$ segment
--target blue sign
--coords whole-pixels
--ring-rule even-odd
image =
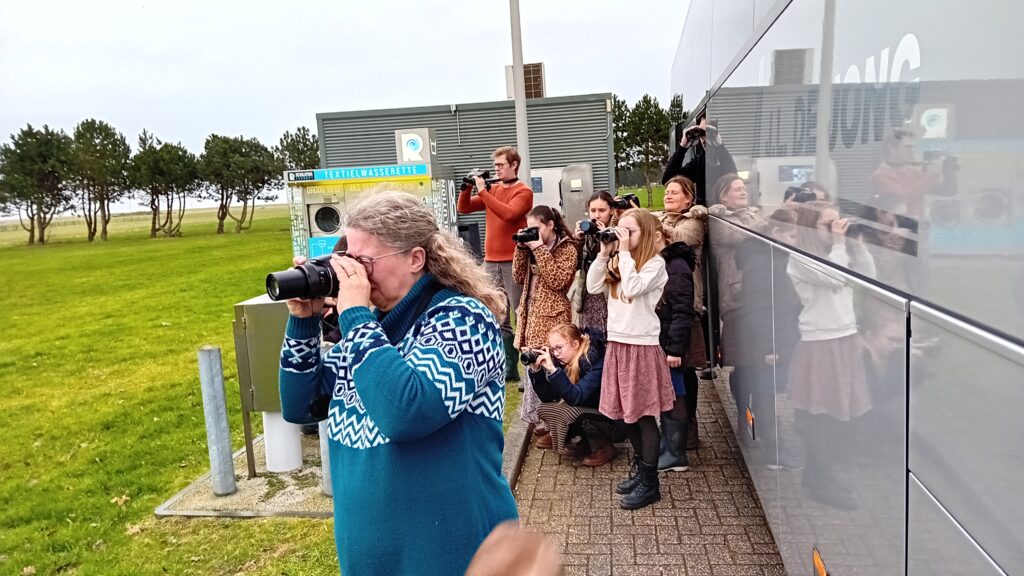
[[[340,238],[340,236],[325,236],[321,237],[314,237],[309,239],[309,254],[308,258],[312,259],[332,252],[334,247]]]
[[[404,165],[390,165],[324,169],[293,171],[287,172],[287,182],[304,182],[350,180],[374,178],[429,176],[429,164],[406,164]]]
[[[533,176],[531,179],[532,189],[535,194],[543,194],[543,181],[542,177]]]

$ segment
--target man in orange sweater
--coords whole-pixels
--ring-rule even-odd
[[[518,179],[518,174],[521,158],[515,147],[501,147],[494,151],[492,158],[496,175],[501,181],[489,186],[481,177],[476,178],[476,195],[472,194],[473,190],[467,186],[460,193],[457,206],[458,213],[465,214],[486,210],[485,257],[485,267],[504,288],[509,302],[509,312],[501,327],[505,345],[508,380],[518,380],[518,352],[512,344],[514,335],[511,323],[511,313],[518,307],[523,288],[514,282],[512,276],[512,261],[516,245],[511,236],[526,226],[526,215],[533,207],[533,191]]]

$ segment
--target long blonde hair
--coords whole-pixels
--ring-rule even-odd
[[[565,367],[566,374],[572,383],[577,383],[580,377],[580,359],[585,358],[589,351],[591,342],[590,336],[582,332],[576,325],[564,323],[554,326],[549,332],[549,336],[553,334],[558,334],[568,341],[581,342],[580,346]]]
[[[407,251],[417,247],[425,249],[427,271],[443,286],[479,300],[496,316],[499,321],[503,321],[506,313],[506,299],[503,293],[461,240],[448,232],[443,232],[438,229],[435,216],[422,200],[408,193],[387,191],[364,194],[349,211],[346,220],[346,226],[371,234],[391,249]]]
[[[659,254],[658,241],[661,235],[661,223],[652,213],[645,209],[639,208],[632,208],[622,213],[619,218],[620,223],[624,217],[633,217],[639,225],[639,241],[635,250],[630,250],[630,254],[635,262],[635,269],[638,273],[647,262]],[[609,262],[604,283],[609,286],[610,297],[618,299],[618,288],[621,278],[617,253]]]

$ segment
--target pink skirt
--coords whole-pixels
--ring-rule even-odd
[[[798,342],[794,350],[789,375],[789,389],[794,408],[813,414],[825,414],[841,421],[847,421],[862,415],[873,408],[865,373],[862,341],[858,334],[848,336],[826,340]]]
[[[665,353],[659,345],[635,345],[609,342],[605,355],[601,387],[600,412],[614,420],[622,420],[628,424],[636,423],[643,416],[659,416],[673,407],[675,396]]]

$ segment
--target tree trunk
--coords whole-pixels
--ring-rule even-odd
[[[166,201],[165,217],[160,227],[165,237],[173,235],[171,233],[174,224],[173,217],[173,192],[167,192]]]
[[[159,217],[160,207],[159,199],[157,195],[150,190],[150,208],[152,213],[150,238],[156,238],[157,234],[158,226],[157,226]]]
[[[96,235],[96,217],[95,198],[91,190],[86,189],[81,192],[80,197],[83,211],[83,215],[87,229],[87,237],[89,242],[93,242]]]
[[[226,194],[221,190],[220,197],[220,203],[217,214],[218,220],[217,234],[224,234],[224,223],[226,218],[228,217],[231,197],[230,193]]]
[[[37,243],[41,245],[45,245],[46,241],[45,230],[46,230],[46,226],[43,214],[41,212],[37,211],[36,217]]]
[[[108,241],[108,225],[111,219],[109,203],[110,202],[109,197],[105,197],[100,200],[100,216],[102,224],[101,233],[101,241]]]
[[[252,209],[249,214],[249,218],[247,226],[244,228],[247,230],[251,229],[253,220],[254,219],[255,209],[255,198],[254,200]]]
[[[236,220],[235,233],[240,233],[244,228],[244,224],[247,218],[249,209],[249,200],[243,200],[243,208],[242,212],[241,217]]]
[[[186,192],[183,191],[178,194],[178,208],[177,219],[171,231],[171,235],[177,237],[181,237],[181,228],[185,207],[186,199],[187,197]]]
[[[28,217],[29,225],[27,227],[22,219],[21,209],[20,206],[18,210],[19,222],[25,231],[27,231],[29,235],[28,242],[29,245],[35,245],[35,220],[34,215],[29,210],[25,210]]]

